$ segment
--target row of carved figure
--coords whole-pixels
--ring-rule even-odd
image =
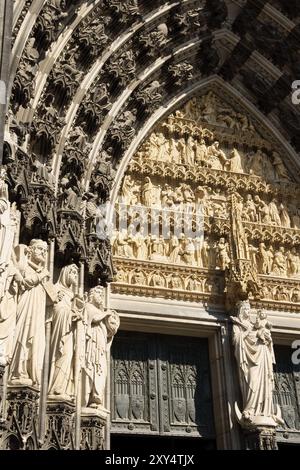
[[[202,214],[209,217],[227,218],[229,213],[227,205],[227,198],[217,190],[213,190],[204,186],[198,186],[194,188],[184,182],[177,187],[173,187],[166,182],[162,187],[158,182],[154,184],[154,178],[146,177],[143,182],[136,180],[130,175],[126,175],[124,179],[119,199],[119,204],[127,206],[143,206],[147,208],[162,209],[168,211],[193,213],[197,215]],[[258,195],[247,194],[244,198],[239,197],[241,203],[243,207],[242,217],[244,221],[282,227],[300,229],[300,209],[294,204],[287,206],[274,197],[271,201],[265,201]]]
[[[48,389],[49,398],[56,400],[74,400],[75,391],[80,384],[75,384],[76,368],[82,370],[82,405],[95,407],[103,404],[107,367],[106,353],[119,326],[119,318],[116,312],[103,309],[103,289],[100,285],[91,289],[87,296],[80,295],[78,288],[79,271],[75,263],[62,268],[57,283],[52,285],[46,265],[48,248],[46,242],[39,240],[32,240],[29,245],[17,245],[12,251],[11,261],[1,273],[0,328],[0,362],[8,367],[8,384],[41,387],[43,365],[46,342],[45,325],[50,322],[51,326]],[[75,353],[77,347],[80,351],[76,364]]]
[[[191,134],[187,138],[182,137],[178,139],[171,137],[167,137],[161,132],[153,132],[146,143],[138,153],[136,158],[146,157],[147,159],[166,162],[170,162],[192,166],[197,165],[213,169],[237,173],[246,173],[252,175],[263,177],[268,181],[290,181],[291,179],[288,174],[287,170],[278,152],[273,152],[271,157],[261,150],[253,151],[247,154],[235,148],[229,150],[221,149],[220,142],[216,140],[212,144],[208,145],[204,138],[195,139]]]
[[[114,256],[128,258],[128,259],[149,260],[159,262],[169,262],[173,264],[183,263],[191,266],[206,267],[210,267],[214,266],[224,270],[229,263],[229,247],[224,238],[209,245],[208,242],[200,237],[193,238],[187,237],[183,234],[179,237],[172,235],[170,239],[166,239],[162,236],[150,235],[144,236],[144,230],[142,226],[139,231],[134,233],[130,227],[127,232],[124,228],[121,232],[116,233],[113,243],[113,252]]]
[[[277,284],[273,285],[263,285],[261,289],[261,296],[263,299],[277,301],[281,302],[296,303],[300,303],[300,287],[287,286],[282,284]]]
[[[187,119],[198,121],[203,121],[212,124],[224,125],[225,126],[236,131],[250,131],[255,132],[254,126],[250,119],[243,113],[234,111],[231,107],[227,106],[213,93],[209,92],[208,94],[200,98],[194,97],[188,102],[180,112],[181,116]]]
[[[265,243],[261,242],[257,248],[249,243],[249,250],[250,258],[254,267],[256,267],[259,273],[264,274],[269,274],[282,277],[300,277],[300,253],[299,248],[294,247],[289,250],[286,249],[282,246],[275,250],[272,246],[267,247]]]
[[[155,271],[148,269],[139,269],[134,266],[130,269],[128,266],[124,267],[121,263],[117,262],[117,269],[116,282],[123,284],[127,284],[134,288],[134,286],[147,286],[157,288],[163,288],[181,290],[188,292],[198,292],[198,293],[221,296],[224,294],[224,280],[217,276],[204,277],[200,273],[188,275],[184,274],[179,270],[171,274],[165,270]],[[280,281],[279,283],[264,282],[260,288],[261,299],[299,304],[300,302],[300,286],[284,284]],[[117,283],[113,289],[118,291]]]
[[[147,260],[159,262],[166,262],[174,264],[185,264],[191,266],[209,268],[214,268],[224,270],[229,266],[230,260],[230,254],[229,245],[222,236],[218,241],[204,239],[200,236],[193,238],[187,237],[183,234],[178,237],[174,234],[169,238],[164,238],[163,235],[144,235],[144,228],[142,227],[136,232],[134,232],[134,227],[130,226],[128,230],[124,229],[120,232],[115,233],[112,243],[114,256],[140,260]],[[268,274],[283,277],[300,277],[300,254],[298,248],[285,249],[283,246],[276,249],[272,246],[267,247],[265,243],[261,242],[257,247],[249,243],[248,250],[248,258],[251,260],[252,264],[260,274]]]
[[[208,278],[194,274],[187,276],[179,272],[170,273],[159,271],[142,270],[134,268],[131,270],[127,268],[125,269],[118,265],[119,268],[116,277],[116,282],[126,284],[141,286],[146,286],[158,288],[163,288],[181,290],[217,295],[222,295],[224,289],[221,278],[215,276],[208,277]]]

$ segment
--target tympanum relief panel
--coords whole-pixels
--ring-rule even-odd
[[[142,145],[129,166],[122,183],[115,209],[115,229],[112,242],[117,274],[113,291],[147,295],[158,295],[189,300],[207,300],[214,304],[223,304],[226,272],[234,258],[232,240],[236,235],[232,223],[232,214],[238,211],[241,215],[241,225],[238,229],[246,240],[242,258],[250,260],[253,271],[260,280],[260,300],[266,303],[276,303],[276,309],[285,308],[288,302],[292,310],[300,310],[300,190],[284,163],[284,155],[261,135],[256,123],[243,111],[234,108],[210,91],[206,96],[192,98],[183,108],[175,112],[157,126]]]

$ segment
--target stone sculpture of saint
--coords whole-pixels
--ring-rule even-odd
[[[217,142],[216,140],[208,149],[207,153],[208,159],[208,165],[213,169],[219,170],[223,170],[224,166],[224,165],[228,165],[228,161],[226,156],[224,152],[220,149],[218,140]]]
[[[237,317],[231,317],[233,324],[233,340],[236,360],[238,365],[239,381],[242,394],[243,404],[243,409],[241,414],[238,409],[240,423],[245,426],[276,426],[280,420],[279,411],[274,409],[273,400],[274,381],[273,372],[273,365],[275,361],[271,331],[271,326],[266,317],[265,313],[258,310],[256,322],[251,322],[251,310],[249,301],[241,301],[238,306],[238,313]]]
[[[290,182],[290,178],[287,170],[280,156],[277,152],[274,152],[273,155],[273,164],[276,171],[278,181]]]
[[[217,268],[223,270],[223,271],[228,267],[230,262],[229,251],[228,242],[227,244],[225,240],[222,236],[216,246],[216,260]]]
[[[208,150],[204,139],[201,139],[200,142],[196,141],[196,155],[195,159],[197,164],[202,164],[203,166],[206,162],[207,158],[207,150]]]
[[[47,252],[48,250],[47,243],[41,240],[33,239],[28,246],[22,245],[16,247],[17,257],[17,267],[23,279],[19,286],[19,292],[16,313],[16,325],[13,352],[9,372],[9,382],[13,385],[31,385],[39,387],[41,380],[41,374],[43,365],[45,345],[46,284],[49,277],[49,273],[46,268]]]
[[[287,260],[285,252],[284,247],[280,247],[275,253],[274,256],[272,268],[272,272],[276,275],[285,277],[287,274]]]
[[[15,207],[15,204],[10,204],[8,197],[8,188],[5,181],[6,171],[2,169],[0,175],[0,364],[4,366],[8,364],[11,358],[16,320],[16,304],[18,292],[18,281],[22,281],[22,277],[19,272],[14,262],[15,260],[14,248],[18,228],[19,214]]]
[[[144,233],[144,227],[140,227],[139,231],[136,234],[133,239],[133,243],[136,251],[136,258],[142,260],[143,260],[147,259],[148,253],[147,245],[146,245]]]
[[[124,204],[131,205],[136,203],[137,201],[137,191],[138,189],[130,175],[126,175],[124,178],[121,194],[121,202]]]
[[[281,203],[279,206],[279,212],[280,216],[281,226],[285,228],[291,228],[291,219],[289,214],[284,205]]]
[[[112,344],[113,338],[117,331],[120,323],[118,314],[114,311],[110,310],[104,310],[103,303],[103,289],[100,285],[89,290],[89,296],[88,301],[85,307],[85,316],[87,323],[85,363],[82,372],[82,405],[85,407],[97,408],[103,406],[105,402],[105,389],[107,374],[107,354]]]
[[[175,264],[180,262],[180,244],[177,236],[173,234],[172,235],[169,242],[169,259],[170,263]]]
[[[242,157],[238,151],[238,150],[234,148],[230,154],[229,167],[231,172],[242,173],[244,172],[243,167],[242,161]]]
[[[234,256],[239,259],[249,259],[249,251],[247,235],[245,231],[242,219],[244,212],[244,208],[242,200],[238,194],[232,195],[231,223],[232,221],[232,248],[234,252]]]
[[[0,300],[3,294],[3,290],[5,283],[5,272],[10,262],[15,237],[18,223],[18,212],[16,209],[15,204],[10,205],[8,194],[8,188],[5,181],[6,173],[5,169],[1,169],[0,176]]]
[[[78,268],[75,264],[71,264],[62,268],[58,281],[55,286],[58,296],[57,300],[50,312],[51,328],[50,353],[50,367],[48,391],[50,399],[61,400],[71,400],[74,394],[74,364],[75,342],[75,335],[76,321],[80,319],[80,311],[78,308],[76,294],[78,282]]]
[[[146,176],[144,185],[142,187],[141,191],[142,199],[142,203],[147,207],[151,207],[152,205],[155,201],[154,195],[155,191],[155,189],[149,177],[147,177]]]
[[[278,226],[281,226],[281,220],[278,208],[278,201],[274,198],[272,200],[269,205],[269,212],[271,220],[272,225],[274,224]]]
[[[23,281],[22,277],[14,263],[14,255],[11,260],[5,271],[5,282],[2,287],[2,293],[0,301],[0,365],[5,366],[10,362],[13,350],[16,321],[17,298],[19,290],[19,284]]]

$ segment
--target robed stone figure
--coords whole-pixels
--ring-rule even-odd
[[[74,362],[76,335],[75,336],[76,321],[80,320],[83,307],[79,298],[76,294],[78,283],[78,267],[74,264],[62,267],[58,281],[55,285],[57,293],[57,300],[50,311],[51,330],[50,351],[50,369],[48,390],[49,398],[57,400],[72,400],[74,397]]]
[[[249,301],[244,301],[239,304],[237,317],[231,317],[233,322],[233,340],[236,358],[238,365],[239,382],[242,394],[243,404],[243,409],[241,414],[238,410],[239,419],[242,425],[249,426],[272,426],[276,427],[280,421],[280,410],[275,410],[273,403],[274,377],[273,372],[273,365],[275,361],[271,331],[271,325],[268,321],[264,312],[258,310],[257,315],[256,322],[251,322],[251,310]]]
[[[9,382],[13,385],[32,385],[39,388],[41,380],[41,373],[43,365],[45,346],[45,322],[46,300],[46,283],[49,278],[49,273],[46,268],[47,252],[48,250],[47,243],[41,240],[35,239],[30,242],[28,247],[25,245],[20,245],[16,247],[16,253],[17,267],[23,279],[19,283],[19,290],[16,311],[16,324],[12,357],[9,370]]]
[[[104,406],[104,399],[107,374],[107,353],[111,346],[113,338],[117,331],[120,323],[118,314],[114,311],[110,310],[104,310],[103,305],[103,289],[100,285],[90,290],[89,295],[88,302],[85,307],[85,319],[87,323],[86,338],[85,362],[82,373],[82,406],[96,408]]]
[[[5,181],[6,173],[3,168],[0,173],[0,365],[5,366],[10,362],[13,350],[16,321],[17,296],[20,282],[22,281],[22,277],[16,265],[16,259],[14,249],[17,238],[19,226],[19,213],[16,208],[16,204],[10,204],[8,197],[8,188]]]

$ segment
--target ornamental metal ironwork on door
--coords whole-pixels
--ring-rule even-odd
[[[208,347],[207,339],[147,334],[134,332],[119,332],[112,346],[111,389],[112,402],[111,406],[112,418],[112,427],[111,432],[122,433],[174,436],[184,436],[214,438],[214,428]]]

